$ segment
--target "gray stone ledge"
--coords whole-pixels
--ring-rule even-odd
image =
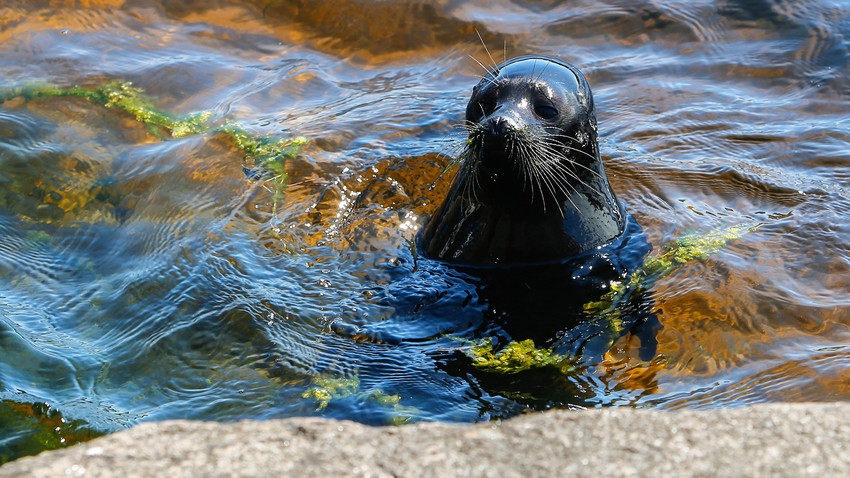
[[[148,423],[73,447],[23,458],[0,467],[0,477],[58,477],[65,476],[110,477],[190,476],[223,477],[291,476],[296,477],[442,477],[677,476],[818,476],[850,477],[850,403],[825,404],[770,404],[745,408],[671,412],[620,408],[582,411],[553,411],[523,416],[504,421],[464,425],[427,423],[398,427],[371,427],[351,422],[309,418],[223,423],[180,421]]]

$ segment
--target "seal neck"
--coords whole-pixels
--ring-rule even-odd
[[[544,209],[542,204],[532,204],[527,197],[517,196],[516,189],[506,188],[514,192],[498,196],[498,188],[487,188],[476,196],[468,193],[473,177],[461,175],[456,179],[446,199],[422,231],[419,238],[419,248],[425,256],[461,265],[537,264],[565,260],[604,246],[622,235],[626,224],[626,215],[603,173],[574,186],[570,194],[558,199],[558,205],[552,203]]]

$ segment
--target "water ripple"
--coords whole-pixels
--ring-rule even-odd
[[[178,114],[209,110],[217,122],[229,118],[255,133],[306,136],[311,142],[286,168],[291,183],[283,190],[244,176],[241,152],[222,133],[168,139],[139,125],[130,115],[76,98],[11,99],[0,104],[0,396],[15,403],[46,402],[107,432],[144,420],[174,418],[231,420],[317,414],[383,425],[400,419],[468,421],[505,417],[537,409],[623,405],[667,408],[733,406],[757,402],[846,399],[847,329],[850,312],[850,229],[846,217],[850,202],[847,70],[850,9],[847,2],[768,0],[448,3],[329,1],[303,5],[255,0],[214,2],[152,0],[139,2],[15,2],[0,8],[0,85],[9,86],[31,81],[90,86],[117,77],[144,89],[158,108]],[[580,65],[594,88],[602,151],[611,185],[643,228],[655,250],[683,235],[754,222],[762,226],[702,262],[693,263],[662,280],[633,308],[659,322],[655,358],[640,357],[645,337],[621,336],[603,358],[585,356],[574,371],[543,370],[508,376],[481,372],[464,355],[470,340],[491,336],[502,343],[514,337],[471,277],[416,256],[409,241],[449,188],[448,154],[465,140],[458,130],[467,99],[483,70],[469,56],[491,63],[478,34],[494,59],[523,54],[549,54]],[[550,338],[564,349],[602,340],[589,321]]]

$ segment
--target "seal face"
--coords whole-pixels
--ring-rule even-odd
[[[473,266],[552,263],[592,251],[620,237],[626,227],[626,214],[609,184],[599,154],[596,119],[592,95],[588,82],[576,67],[555,59],[538,57],[519,57],[497,66],[475,86],[466,110],[467,143],[458,159],[460,167],[448,195],[417,238],[422,255],[456,264]]]

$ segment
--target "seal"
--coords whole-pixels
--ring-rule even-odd
[[[475,86],[466,109],[465,127],[468,134],[465,146],[458,157],[459,169],[445,199],[418,235],[418,250],[426,257],[465,266],[549,264],[571,259],[592,252],[621,237],[626,229],[627,215],[608,182],[599,153],[596,115],[591,89],[585,77],[575,66],[556,59],[543,57],[519,57],[498,65]]]

